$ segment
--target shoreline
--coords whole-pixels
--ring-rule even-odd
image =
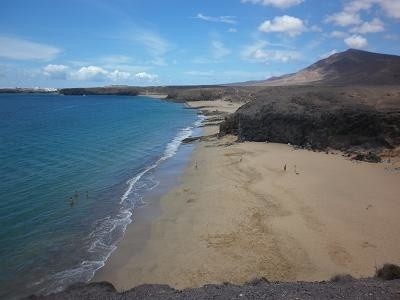
[[[142,203],[132,211],[131,221],[127,226],[122,237],[115,245],[115,250],[112,251],[102,267],[96,270],[89,282],[93,282],[98,281],[97,278],[102,276],[104,269],[106,269],[112,258],[113,260],[112,264],[117,266],[121,263],[121,257],[123,258],[130,254],[129,253],[141,250],[149,234],[149,226],[150,222],[161,215],[160,200],[163,194],[167,193],[181,182],[181,178],[193,152],[195,147],[194,145],[183,143],[184,138],[180,143],[174,155],[165,160],[155,163],[158,165],[151,170],[154,174],[155,180],[159,182],[156,187],[149,190],[143,195]],[[202,129],[199,123],[203,121],[200,116],[191,126],[191,136],[196,136],[201,135]],[[151,95],[139,95],[157,99],[162,99],[162,97],[158,98]],[[114,260],[114,256],[118,257]]]
[[[126,251],[124,256],[119,254],[117,249],[106,265],[93,277],[95,281],[109,281],[122,291],[144,283],[166,284],[179,289],[197,287],[211,283],[231,282],[240,284],[257,277],[263,277],[275,281],[306,281],[325,280],[339,273],[348,273],[356,277],[372,276],[375,267],[387,262],[400,264],[400,256],[396,250],[400,245],[400,223],[396,215],[400,208],[396,193],[400,175],[385,171],[386,164],[355,163],[337,154],[328,154],[292,148],[286,145],[248,142],[237,144],[233,135],[219,139],[213,136],[218,130],[218,125],[203,126],[205,139],[197,142],[180,184],[160,198],[160,214],[148,221],[147,234],[141,242],[141,249],[128,248],[138,243],[134,234],[125,237]],[[223,101],[200,101],[187,104],[211,112],[231,113],[237,108],[236,104]],[[286,163],[288,168],[286,172],[282,169]]]
[[[158,99],[166,99],[168,96],[168,94],[139,94],[136,96],[141,96],[146,97]]]

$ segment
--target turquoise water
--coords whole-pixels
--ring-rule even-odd
[[[146,190],[153,188],[158,184],[152,176],[152,171],[165,160],[174,155],[182,139],[190,135],[198,117],[195,111],[186,109],[182,105],[144,97],[106,96],[70,96],[27,94],[1,94],[0,102],[0,298],[16,297],[31,293],[55,291],[73,282],[89,280],[97,269],[102,267],[129,223],[134,207],[141,204],[141,199]]]

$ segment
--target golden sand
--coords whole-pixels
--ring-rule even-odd
[[[236,137],[228,136],[220,139],[213,137],[198,143],[181,180],[181,184],[161,198],[161,214],[148,222],[146,237],[141,237],[141,247],[134,247],[140,228],[135,228],[135,221],[130,225],[124,238],[105,266],[96,274],[94,281],[107,280],[120,289],[127,289],[143,283],[155,283],[168,284],[177,288],[197,287],[204,284],[225,282],[242,283],[256,277],[264,277],[270,280],[288,281],[307,280],[325,280],[338,273],[349,273],[357,277],[373,275],[375,267],[387,262],[400,264],[400,173],[392,171],[390,163],[375,164],[351,161],[339,153],[333,154],[294,149],[288,145],[247,142],[243,143],[234,143]],[[215,110],[232,112],[239,108],[237,104],[222,101],[212,102],[203,101],[190,103],[197,106],[210,106],[209,110]],[[211,135],[219,129],[215,126],[206,126],[203,135]]]

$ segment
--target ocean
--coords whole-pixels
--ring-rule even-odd
[[[147,191],[157,187],[158,183],[153,172],[166,161],[175,155],[183,139],[191,135],[200,120],[195,110],[185,109],[184,105],[140,96],[63,96],[54,94],[0,94],[0,298],[16,298],[34,293],[47,293],[59,290],[72,283],[90,280],[98,269],[102,267],[132,219],[133,210],[143,204],[143,198]]]

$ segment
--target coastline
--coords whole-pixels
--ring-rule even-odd
[[[151,98],[160,99],[166,99],[168,96],[168,94],[138,94],[137,96],[147,97]]]
[[[190,127],[182,129],[177,135],[174,140],[170,142],[165,150],[165,156],[160,159],[152,166],[145,170],[145,172],[151,171],[153,177],[153,181],[158,182],[155,186],[145,192],[142,197],[141,203],[139,203],[132,212],[131,221],[127,226],[122,237],[115,245],[115,249],[109,255],[103,266],[97,269],[89,282],[98,281],[97,276],[101,277],[104,271],[110,263],[114,266],[114,264],[118,265],[124,262],[120,260],[131,253],[141,250],[148,237],[150,222],[161,215],[160,200],[163,194],[167,193],[174,187],[179,185],[184,172],[184,169],[189,162],[195,145],[182,143],[184,139],[190,136],[198,136],[202,134],[202,129],[200,125],[202,120],[200,116]],[[170,144],[175,144],[175,141],[179,143],[178,147],[172,150],[173,153],[167,153],[172,149],[168,149]],[[163,99],[165,95],[159,95],[159,97],[153,97],[153,95],[139,95],[157,99]],[[130,186],[123,196],[130,193],[131,188]]]
[[[400,206],[396,196],[397,187],[400,177],[398,173],[385,170],[390,165],[351,162],[338,153],[330,154],[294,149],[288,145],[247,142],[239,144],[234,143],[236,137],[228,136],[218,139],[214,136],[219,127],[211,122],[204,129],[204,136],[210,136],[197,143],[178,186],[161,197],[158,213],[145,220],[145,228],[139,228],[137,220],[127,229],[125,237],[105,266],[96,273],[93,281],[108,280],[121,291],[145,283],[167,284],[179,289],[224,282],[242,283],[257,277],[264,277],[272,281],[325,280],[338,273],[349,273],[357,277],[372,276],[375,267],[387,262],[400,264],[400,257],[396,250],[400,245],[400,222],[397,216]],[[187,104],[211,112],[209,120],[214,117],[213,112],[232,112],[239,106],[225,101],[200,101]],[[287,172],[282,170],[287,163]]]

